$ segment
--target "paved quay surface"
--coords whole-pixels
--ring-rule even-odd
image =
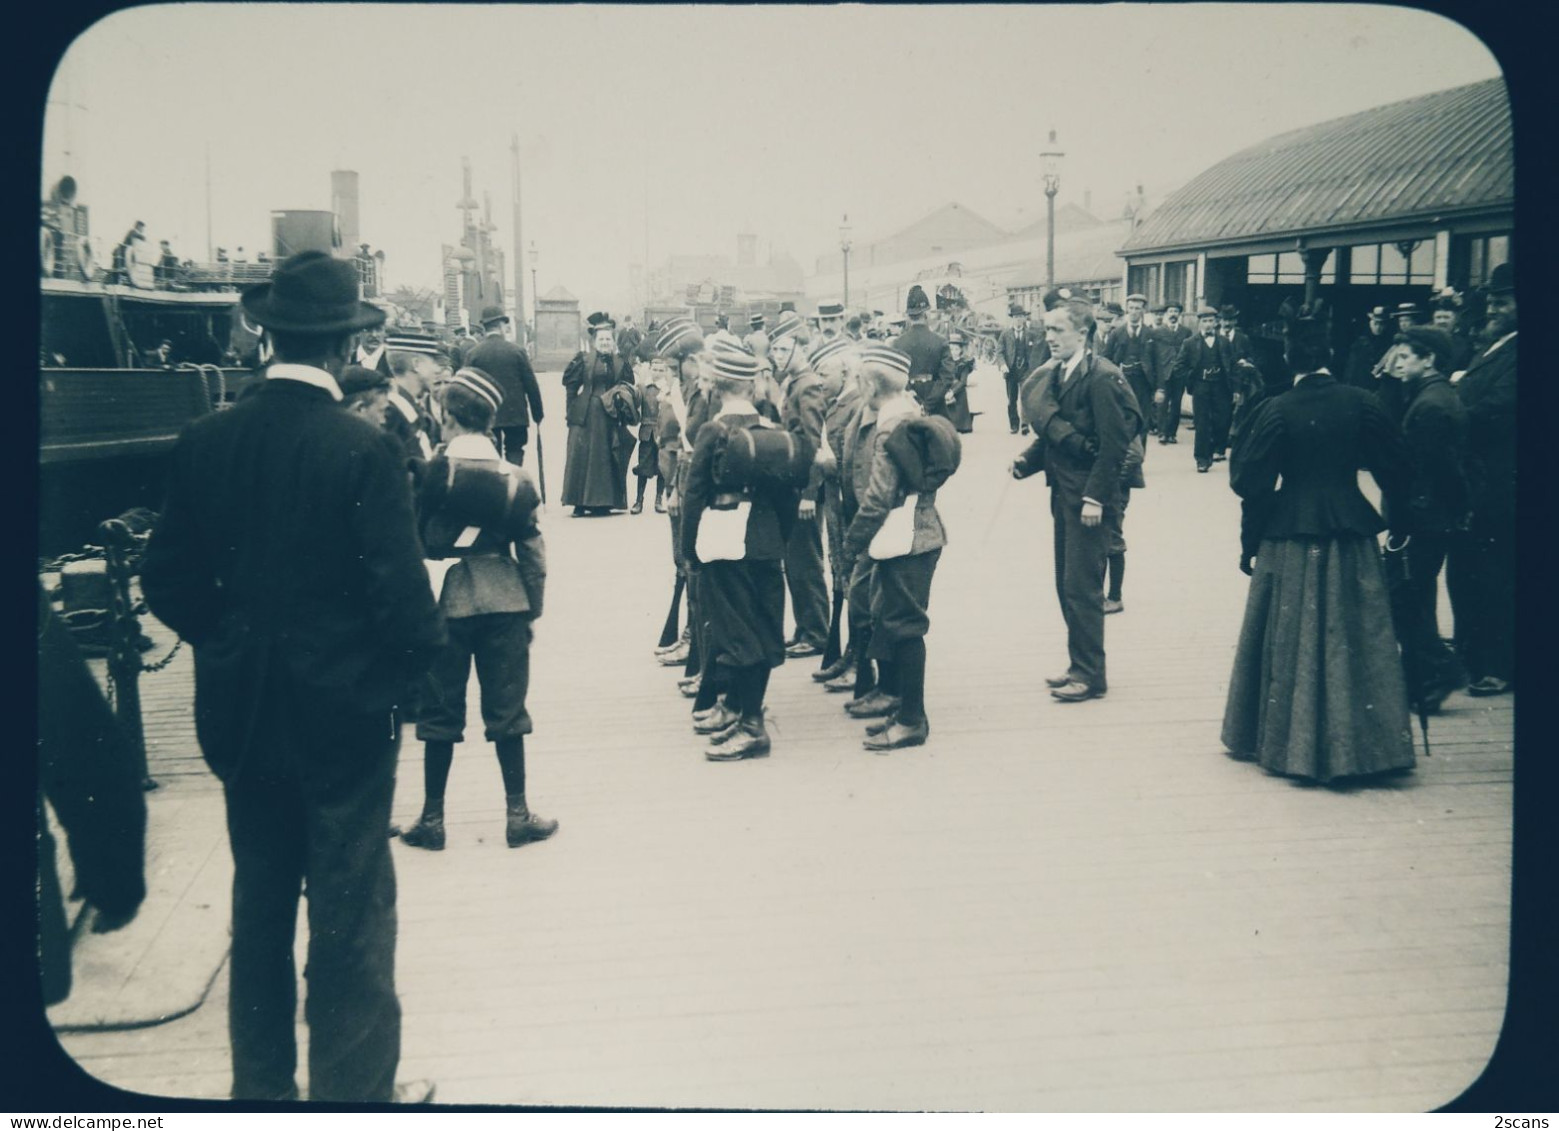
[[[1509,917],[1513,699],[1453,697],[1431,725],[1432,754],[1409,776],[1361,789],[1306,788],[1225,756],[1217,737],[1248,579],[1238,572],[1238,507],[1223,464],[1196,475],[1189,444],[1148,447],[1147,481],[1129,508],[1125,613],[1107,619],[1110,696],[1077,706],[1052,701],[1039,679],[1064,666],[1065,633],[1053,590],[1047,491],[1040,478],[1013,483],[1004,468],[1021,444],[1005,432],[1000,376],[982,371],[962,469],[938,499],[951,538],[933,585],[927,697],[933,733],[927,746],[879,757],[860,749],[861,728],[809,679],[816,660],[788,662],[771,681],[775,753],[765,761],[706,764],[669,670],[651,658],[672,585],[667,518],[652,514],[572,521],[560,507],[548,516],[549,600],[534,641],[529,783],[532,807],[563,826],[548,843],[507,850],[499,769],[477,726],[458,751],[448,797],[449,849],[437,854],[396,845],[400,920],[398,977],[404,1013],[402,1077],[433,1077],[446,1103],[922,1110],[1428,1110],[1452,1100],[1482,1072],[1504,1017]],[[89,1073],[123,1088],[157,1095],[223,1097],[227,1090],[225,929],[227,856],[220,792],[191,745],[188,654],[144,683],[158,792],[151,795],[150,898],[129,957],[79,976],[71,1007],[81,1019],[106,997],[159,1009],[170,946],[211,981],[202,1005],[176,1020],[132,1030],[63,1032],[61,1042]],[[544,374],[549,493],[561,487],[564,443],[558,374]],[[421,805],[420,746],[406,736],[395,817],[411,822]]]

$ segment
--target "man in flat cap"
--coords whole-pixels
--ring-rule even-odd
[[[503,397],[494,422],[494,433],[501,458],[522,467],[532,421],[539,427],[544,415],[541,391],[526,351],[506,337],[510,319],[500,306],[489,306],[482,311],[480,321],[486,336],[462,361],[463,366],[477,369],[491,376],[503,391]]]
[[[1185,384],[1183,376],[1176,373],[1175,360],[1182,345],[1192,332],[1182,319],[1183,306],[1177,301],[1171,301],[1162,306],[1162,324],[1153,328],[1153,346],[1156,382],[1152,410],[1158,418],[1158,439],[1160,444],[1177,444]]]
[[[395,707],[447,640],[423,564],[401,452],[394,439],[356,414],[341,411],[337,379],[359,330],[381,324],[385,314],[358,299],[357,269],[349,262],[313,250],[292,256],[270,281],[244,293],[243,311],[264,329],[275,356],[256,394],[188,425],[172,452],[166,500],[142,566],[142,590],[153,613],[195,648],[196,728],[203,754],[223,786],[233,862],[229,1021],[235,1099],[296,1100],[294,933],[300,892],[308,898],[309,1098],[355,1104],[416,1097],[394,1084],[400,1051],[400,1009],[394,985],[395,877],[387,837],[399,740]]]
[[[1018,434],[1020,427],[1018,407],[1018,390],[1023,380],[1034,368],[1048,360],[1048,350],[1042,339],[1031,328],[1027,309],[1015,302],[1009,305],[1009,326],[1001,332],[998,343],[1001,366],[1006,387],[1009,428],[1011,434]]]
[[[1218,333],[1218,312],[1204,305],[1197,312],[1198,330],[1183,343],[1174,365],[1176,377],[1193,390],[1196,431],[1194,455],[1198,472],[1207,472],[1216,459],[1222,459],[1228,445],[1235,372],[1235,361],[1232,342]]]
[[[1514,682],[1517,393],[1517,307],[1510,264],[1496,265],[1488,282],[1486,335],[1491,343],[1475,357],[1455,387],[1467,412],[1467,467],[1472,497],[1470,527],[1462,546],[1452,553],[1447,575],[1454,607],[1457,641],[1472,679],[1469,694],[1490,697],[1511,690]]]
[[[1126,298],[1124,318],[1111,328],[1104,341],[1102,355],[1121,369],[1139,405],[1143,441],[1152,427],[1148,420],[1158,382],[1152,332],[1146,323],[1147,298],[1144,294],[1133,293]]]

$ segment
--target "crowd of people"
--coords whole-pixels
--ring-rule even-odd
[[[190,425],[175,448],[167,500],[141,569],[148,606],[196,650],[198,739],[224,789],[235,868],[230,1007],[236,1098],[295,1097],[293,926],[302,882],[309,891],[310,1079],[313,1099],[426,1098],[431,1088],[395,1084],[399,1039],[391,837],[425,851],[445,848],[444,799],[474,664],[483,726],[503,773],[506,843],[515,848],[552,837],[559,825],[529,808],[525,767],[532,626],[545,607],[544,469],[525,452],[545,414],[541,386],[499,307],[482,313],[484,337],[452,353],[431,333],[383,325],[384,313],[358,299],[355,267],[321,253],[300,253],[242,300],[267,340],[265,376],[234,406]],[[1198,471],[1227,456],[1242,510],[1239,569],[1252,576],[1221,735],[1228,749],[1275,772],[1324,783],[1412,767],[1411,708],[1430,714],[1454,688],[1493,696],[1512,687],[1516,307],[1509,267],[1491,278],[1482,337],[1465,345],[1437,326],[1407,325],[1384,342],[1368,390],[1332,376],[1329,313],[1320,303],[1284,308],[1285,374],[1262,371],[1231,310],[1198,310],[1195,330],[1134,294],[1118,314],[1060,290],[1045,295],[1042,338],[1019,307],[998,345],[1013,432],[1027,436],[1010,475],[1045,474],[1050,490],[1056,594],[1067,630],[1068,666],[1045,680],[1055,701],[1077,705],[1106,695],[1105,616],[1122,609],[1127,501],[1144,483],[1145,444],[1176,444],[1182,384],[1191,390]],[[601,312],[588,319],[589,341],[563,372],[568,437],[561,500],[580,519],[643,508],[648,481],[667,520],[674,591],[656,659],[681,671],[691,727],[710,763],[765,758],[774,748],[765,705],[771,671],[789,660],[816,658],[812,679],[864,727],[863,748],[881,754],[927,743],[931,730],[925,694],[931,589],[948,536],[937,494],[960,466],[972,361],[958,326],[938,334],[924,290],[911,288],[899,334],[851,334],[842,303],[821,303],[814,325],[791,308],[736,333],[679,316],[640,331]],[[389,826],[400,725],[412,717],[423,748],[424,808],[410,830]],[[1442,642],[1435,619],[1438,572],[1448,562],[1457,647]],[[1384,518],[1358,489],[1361,468],[1380,484]]]

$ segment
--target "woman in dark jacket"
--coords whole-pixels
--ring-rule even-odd
[[[589,326],[592,336],[590,348],[576,355],[565,370],[562,380],[567,392],[566,417],[569,431],[561,503],[574,508],[574,517],[627,509],[628,454],[622,441],[623,425],[609,410],[602,396],[622,384],[631,400],[634,380],[629,362],[615,351],[614,324],[603,314],[592,315]]]
[[[1406,464],[1400,434],[1374,396],[1338,382],[1325,367],[1330,355],[1323,320],[1303,312],[1287,326],[1286,358],[1298,377],[1293,389],[1260,405],[1235,448],[1230,483],[1242,499],[1242,570],[1252,577],[1222,728],[1222,741],[1237,756],[1253,758],[1269,771],[1319,782],[1413,767],[1414,758],[1405,685],[1376,537],[1386,525],[1357,487],[1357,471],[1368,468],[1389,501],[1400,494]]]

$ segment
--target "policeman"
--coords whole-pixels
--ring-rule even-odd
[[[909,387],[923,413],[946,416],[947,412],[947,395],[953,387],[954,367],[947,340],[929,328],[927,321],[930,303],[922,287],[915,285],[910,289],[906,304],[907,329],[892,342],[892,348],[910,357]]]

